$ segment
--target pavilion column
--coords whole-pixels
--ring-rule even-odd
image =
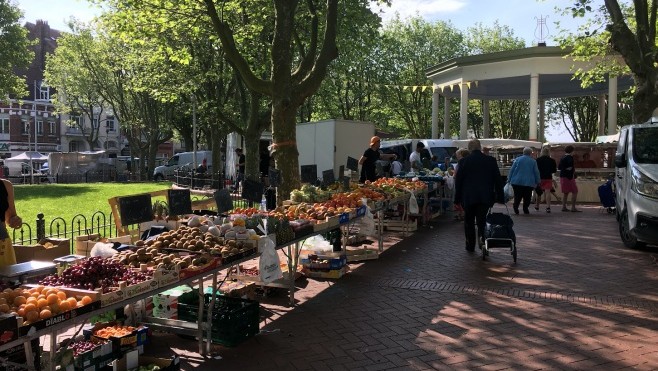
[[[617,104],[618,86],[616,77],[611,76],[609,77],[608,100],[608,135],[613,135],[617,133]]]
[[[484,99],[483,101],[482,99],[483,117],[483,137],[486,138],[490,138],[491,136],[490,121],[490,110],[489,101],[488,99]]]
[[[539,89],[539,74],[532,72],[530,82],[530,91],[529,114],[529,135],[528,139],[532,141],[537,140],[537,120]]]
[[[460,86],[460,139],[467,139],[468,134],[467,129],[468,129],[467,125],[468,121],[467,122],[468,102],[468,83],[462,82]]]
[[[438,121],[439,105],[439,101],[440,97],[438,89],[434,89],[432,96],[432,116],[431,139],[435,139],[439,138],[438,133]]]
[[[598,128],[597,135],[601,136],[606,134],[605,133],[605,116],[606,112],[605,101],[605,96],[606,95],[602,94],[598,96]]]
[[[450,98],[446,95],[444,95],[444,110],[443,125],[444,123],[443,131],[444,135],[443,136],[444,139],[449,139],[452,137],[450,127],[450,116],[451,102]]]
[[[545,137],[545,99],[544,101],[543,99],[539,101],[539,129],[538,138],[539,142],[543,143],[546,142]]]

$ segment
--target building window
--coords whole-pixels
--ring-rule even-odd
[[[106,120],[106,131],[114,131],[115,129],[115,120],[113,116],[108,116]]]
[[[82,126],[82,117],[78,115],[71,115],[68,122],[68,126],[72,128],[81,128]]]
[[[29,132],[30,126],[29,121],[25,120],[22,120],[21,130],[21,134],[28,134]]]
[[[0,118],[0,134],[8,134],[10,133],[9,128],[10,121],[8,117],[2,117],[4,118]]]
[[[37,134],[39,135],[43,135],[43,121],[37,121]]]
[[[99,119],[97,118],[93,118],[92,121],[92,128],[94,129],[98,129],[99,127]]]
[[[49,101],[50,99],[50,87],[46,85],[43,81],[39,81],[38,84],[37,95],[36,99],[38,100],[45,101]]]
[[[55,135],[56,133],[57,125],[56,127],[56,122],[52,121],[50,121],[48,122],[49,126],[49,132],[51,135]]]
[[[69,152],[77,152],[78,150],[78,143],[77,141],[73,141],[69,143]]]

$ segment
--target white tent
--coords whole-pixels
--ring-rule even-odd
[[[4,161],[15,161],[19,162],[34,161],[44,161],[44,162],[48,160],[48,156],[47,156],[35,151],[28,151],[20,154],[16,156],[4,159],[6,160]]]

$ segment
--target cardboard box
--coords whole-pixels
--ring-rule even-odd
[[[345,266],[340,269],[322,270],[317,270],[305,268],[303,270],[304,275],[309,278],[333,279],[337,279],[342,277],[342,276],[349,271],[348,266]]]
[[[155,295],[151,298],[152,302],[152,309],[153,317],[169,319],[178,319],[178,309],[179,299],[182,295],[194,291],[191,287],[183,285],[160,293]]]
[[[90,234],[88,235],[83,235],[75,237],[74,247],[75,249],[75,255],[88,256],[95,243],[100,241],[100,234]]]
[[[29,262],[34,260],[43,261],[51,261],[54,259],[62,257],[71,254],[70,249],[70,239],[65,239],[45,238],[35,245],[13,245],[15,251],[17,263]]]

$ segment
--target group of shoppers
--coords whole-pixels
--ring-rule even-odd
[[[476,243],[481,245],[485,242],[483,234],[487,212],[496,203],[505,203],[502,178],[495,158],[483,153],[479,140],[473,138],[467,146],[470,153],[460,159],[456,167],[455,178],[455,200],[456,210],[464,209],[464,225],[467,251],[474,251]],[[529,147],[523,148],[523,155],[515,159],[509,172],[507,181],[513,189],[513,209],[515,214],[520,214],[519,206],[522,206],[523,214],[528,214],[533,191],[537,191],[537,197],[540,197],[540,192],[545,196],[546,212],[550,214],[551,190],[554,190],[553,176],[559,169],[560,175],[560,187],[563,193],[562,204],[562,212],[581,212],[576,207],[576,202],[578,190],[576,183],[576,168],[572,154],[574,149],[573,145],[567,145],[565,149],[565,154],[560,160],[558,165],[550,156],[548,147],[543,147],[537,160],[533,157],[533,149]],[[571,194],[571,207],[567,208],[567,198]],[[476,237],[476,224],[479,236]]]

